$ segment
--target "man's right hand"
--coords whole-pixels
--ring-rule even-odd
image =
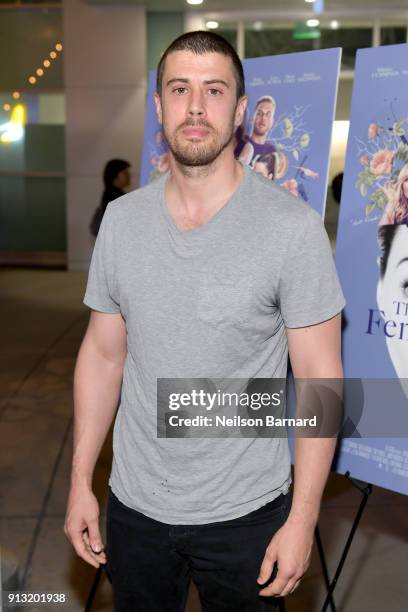
[[[106,564],[106,556],[99,528],[99,505],[95,496],[89,488],[85,487],[71,487],[67,507],[64,529],[65,534],[71,542],[77,554],[87,562],[97,568],[102,564]]]

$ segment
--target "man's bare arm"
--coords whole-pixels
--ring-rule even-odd
[[[117,407],[123,375],[123,368],[127,350],[126,326],[121,314],[110,314],[92,311],[88,327],[78,354],[74,375],[74,443],[71,482],[65,525],[65,533],[71,541],[76,551],[84,560],[97,567],[106,561],[104,553],[98,553],[103,547],[99,529],[99,510],[98,503],[92,492],[92,481],[95,465],[110,426],[113,420]]]
[[[323,492],[328,476],[336,445],[336,438],[299,438],[295,439],[295,457],[293,499],[290,513],[286,522],[273,538],[267,549],[261,568],[259,582],[264,584],[271,574],[274,563],[278,562],[278,575],[271,585],[259,592],[263,595],[270,596],[274,595],[285,596],[296,588],[301,578],[309,566],[315,526],[317,521]],[[341,360],[341,314],[327,321],[313,326],[287,330],[290,360],[294,377],[314,379],[320,378],[341,379],[343,375]]]
[[[288,329],[288,337],[289,351],[293,374],[295,378],[320,379],[318,378],[337,379],[343,378],[343,372],[341,360],[341,314],[321,324],[310,327],[298,329]],[[292,517],[300,517],[314,524],[317,522],[323,492],[330,469],[336,445],[336,438],[320,438],[296,437],[295,442],[295,454],[293,499],[291,513]]]

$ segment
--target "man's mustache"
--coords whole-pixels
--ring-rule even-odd
[[[178,129],[179,130],[181,130],[188,127],[200,127],[205,128],[210,130],[214,130],[211,124],[204,120],[195,121],[190,119],[191,120],[187,120],[180,125]]]

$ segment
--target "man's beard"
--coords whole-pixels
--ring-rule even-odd
[[[209,123],[204,120],[199,120],[195,121],[191,119],[186,120],[172,135],[167,132],[165,122],[163,122],[163,131],[168,143],[171,152],[178,163],[184,166],[193,167],[207,166],[213,163],[230,143],[234,135],[234,124],[232,116],[228,126],[228,130],[224,133],[217,132]],[[187,127],[201,127],[207,129],[212,137],[209,141],[205,142],[201,141],[181,141],[178,134]]]
[[[263,126],[261,127],[254,126],[253,133],[258,136],[262,137],[266,137],[269,131],[269,129],[268,128]]]

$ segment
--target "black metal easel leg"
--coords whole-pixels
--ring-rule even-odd
[[[328,573],[327,565],[323,547],[318,526],[316,526],[315,531],[315,538],[317,547],[322,569],[325,584],[327,592],[330,593],[330,581]],[[336,608],[332,593],[330,595],[330,605],[332,612],[336,612]]]
[[[85,612],[90,612],[100,580],[103,569],[103,565],[99,565],[99,566],[95,574],[95,576],[90,590],[84,611]]]
[[[362,493],[363,497],[362,499],[347,540],[334,576],[329,586],[328,593],[322,608],[321,612],[326,612],[333,595],[334,590],[343,567],[352,542],[354,536],[370,494],[372,493],[373,487],[371,484],[367,483],[362,486],[355,479],[351,478],[349,470],[344,474],[354,486]]]

